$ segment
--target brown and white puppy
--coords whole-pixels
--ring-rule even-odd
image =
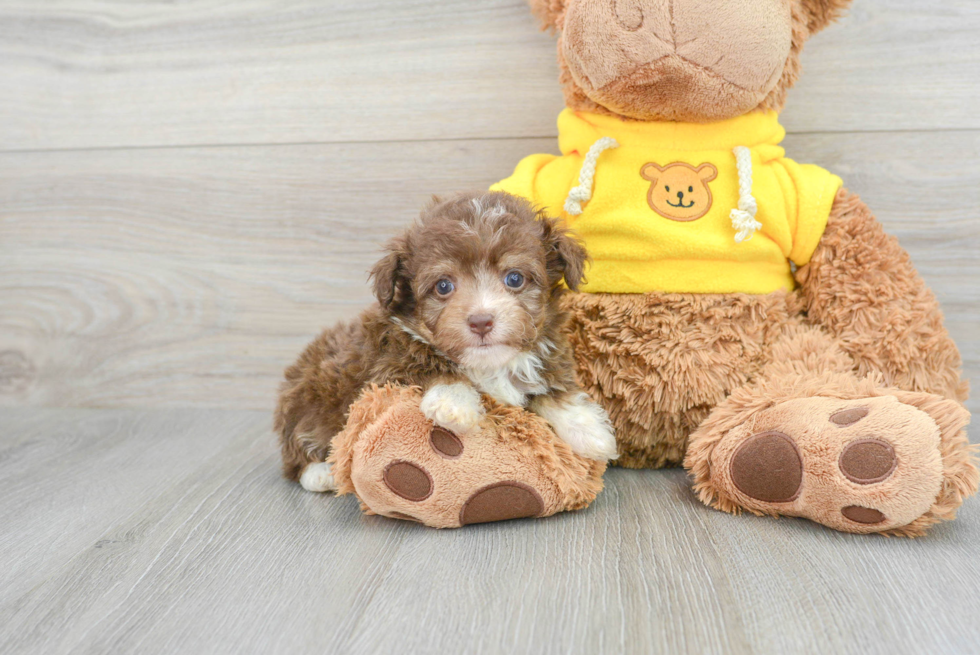
[[[463,194],[448,200],[435,199],[407,231],[387,244],[387,254],[371,271],[378,304],[366,310],[358,320],[325,330],[287,371],[276,412],[285,476],[316,492],[334,488],[327,460],[331,438],[345,425],[347,409],[366,385],[391,383],[423,387],[422,412],[437,425],[463,437],[477,427],[483,414],[481,393],[505,404],[526,407],[546,419],[560,437],[579,455],[601,460],[616,458],[615,438],[605,411],[582,392],[575,381],[571,349],[563,330],[567,318],[559,304],[566,287],[574,290],[582,282],[587,253],[559,222],[536,212],[527,201],[504,193]]]

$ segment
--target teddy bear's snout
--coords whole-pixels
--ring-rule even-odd
[[[723,108],[723,112],[737,115],[754,106],[775,86],[790,50],[792,33],[789,6],[784,0],[728,0],[720,5],[714,0],[568,0],[562,30],[562,52],[574,79],[593,100],[606,107],[627,115],[638,114],[631,109],[657,102],[663,88],[690,89],[690,97],[715,98],[714,104],[730,102],[733,106]],[[747,47],[734,52],[731,46],[732,34],[737,34]],[[662,102],[676,102],[673,94],[668,94]]]

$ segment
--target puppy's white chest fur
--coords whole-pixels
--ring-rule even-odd
[[[489,395],[501,403],[514,406],[526,406],[528,395],[547,393],[548,389],[541,374],[543,363],[537,353],[523,352],[516,355],[500,366],[481,366],[463,367],[464,372],[478,390]]]

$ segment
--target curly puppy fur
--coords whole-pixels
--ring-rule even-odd
[[[275,416],[275,428],[279,435],[285,476],[296,481],[308,463],[326,461],[332,437],[344,428],[349,408],[366,386],[392,384],[430,388],[438,384],[485,384],[481,390],[509,404],[524,404],[542,396],[557,398],[581,393],[574,379],[571,350],[563,329],[568,317],[559,305],[563,293],[580,285],[588,255],[560,222],[539,214],[525,201],[503,193],[464,194],[445,201],[436,198],[411,228],[388,244],[388,253],[371,271],[378,303],[368,309],[356,320],[324,330],[286,371]],[[476,334],[471,319],[474,306],[490,312],[492,327],[487,334]],[[522,283],[517,289],[506,286],[500,279],[517,270]],[[512,374],[501,382],[502,369]]]

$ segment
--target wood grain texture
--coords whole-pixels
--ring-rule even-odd
[[[540,33],[523,0],[397,0],[311,0],[227,2],[215,0],[175,3],[124,2],[119,0],[5,0],[0,11],[0,149],[11,150],[218,144],[290,143],[536,137],[555,135],[555,117],[562,106],[552,37]],[[980,29],[980,4],[972,0],[860,0],[841,24],[815,37],[804,54],[805,75],[792,96],[784,119],[790,132],[979,129],[980,61],[975,36]]]
[[[205,148],[0,154],[0,321],[0,404],[107,407],[180,406],[270,409],[282,370],[318,330],[341,318],[350,318],[371,301],[365,273],[379,255],[381,244],[410,221],[430,193],[485,187],[506,175],[523,155],[556,148],[553,139]],[[785,144],[795,159],[823,164],[837,173],[874,208],[889,230],[898,235],[943,303],[950,327],[965,354],[968,375],[980,373],[980,174],[980,131],[923,134],[793,135]]]
[[[110,414],[94,410],[57,409],[43,412],[25,411],[0,413],[3,429],[0,444],[0,514],[3,518],[3,529],[0,533],[0,586],[8,598],[25,593],[44,581],[51,563],[64,564],[82,549],[116,549],[120,542],[104,536],[106,521],[138,516],[144,505],[167,490],[186,484],[195,467],[228,450],[240,449],[243,434],[267,436],[271,420],[266,414],[214,412],[174,412],[162,420],[151,413]]]
[[[15,531],[4,530],[2,562],[24,562],[31,578],[0,586],[0,651],[7,653],[382,653],[839,653],[972,653],[980,636],[976,544],[980,538],[980,504],[968,503],[958,520],[917,541],[841,534],[801,520],[728,516],[698,504],[682,471],[610,471],[606,490],[589,510],[547,518],[437,531],[409,523],[361,515],[353,499],[311,494],[277,476],[277,458],[263,413],[207,410],[5,410],[0,411],[9,438],[0,445],[0,488],[17,490],[0,496],[2,516],[17,516]],[[75,445],[63,464],[51,461],[67,442]],[[34,511],[46,501],[58,514]],[[189,441],[203,443],[188,456]]]

